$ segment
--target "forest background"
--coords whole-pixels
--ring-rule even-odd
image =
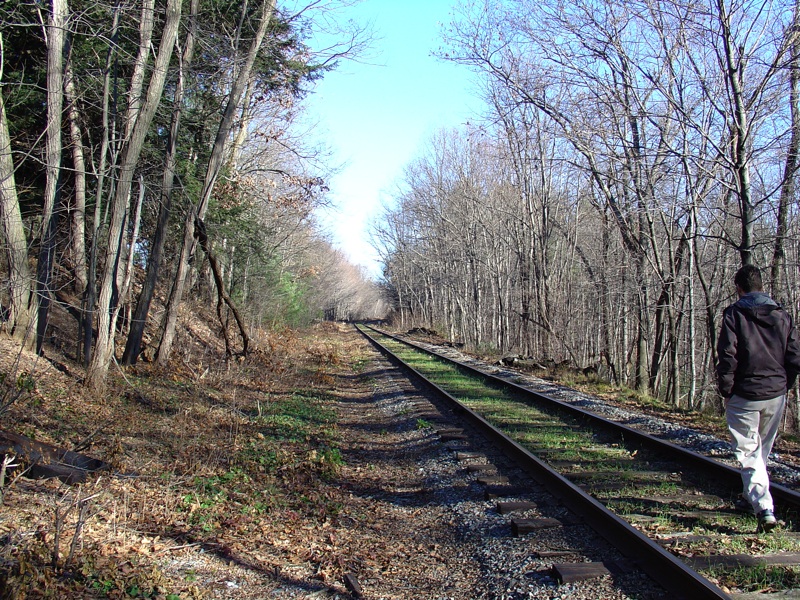
[[[142,355],[164,366],[172,353],[180,307],[186,294],[208,298],[215,305],[228,356],[248,354],[251,329],[302,325],[316,318],[358,318],[386,312],[379,288],[329,244],[314,223],[314,211],[326,202],[326,152],[303,137],[297,123],[307,91],[341,59],[356,56],[369,34],[348,21],[340,26],[332,16],[349,4],[337,1],[280,7],[273,2],[149,0],[105,3],[58,0],[49,3],[9,1],[1,3],[0,48],[0,214],[2,218],[3,327],[13,336],[40,352],[52,333],[51,303],[75,316],[75,328],[65,336],[87,368],[86,384],[101,391],[116,353],[129,366]],[[317,52],[306,45],[307,37],[323,29],[337,43]]]
[[[407,169],[395,204],[388,209],[375,231],[403,324],[431,323],[450,338],[476,348],[497,348],[535,359],[599,370],[608,378],[680,409],[721,409],[714,376],[716,337],[723,308],[735,299],[732,277],[738,266],[752,263],[762,268],[767,291],[794,314],[798,307],[798,210],[796,182],[800,136],[800,3],[788,1],[577,0],[463,2],[446,32],[441,58],[469,67],[480,75],[488,111],[482,123],[461,130],[440,133]]]
[[[373,234],[385,268],[380,287],[335,251],[314,226],[313,210],[325,202],[331,166],[296,125],[305,93],[341,60],[356,57],[369,43],[369,32],[334,17],[347,0],[278,6],[274,1],[134,0],[109,3],[54,0],[48,3],[8,1],[1,5],[0,216],[2,220],[3,328],[40,352],[48,339],[52,303],[73,315],[75,357],[85,364],[87,385],[101,391],[113,360],[132,365],[142,356],[164,366],[172,355],[182,300],[189,294],[214,304],[228,356],[248,354],[251,329],[301,324],[317,318],[354,319],[384,315],[391,304],[399,326],[429,325],[466,346],[596,369],[612,380],[690,410],[718,405],[712,377],[720,310],[733,299],[732,274],[742,263],[764,267],[769,291],[790,309],[798,308],[798,229],[795,181],[800,140],[799,3],[785,0],[687,2],[646,0],[461,2],[445,30],[440,58],[474,70],[489,110],[474,125],[436,134],[407,169]],[[338,43],[321,51],[307,45],[312,34],[321,30]]]

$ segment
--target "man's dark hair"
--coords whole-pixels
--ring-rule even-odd
[[[763,284],[760,270],[756,267],[752,265],[745,265],[736,272],[734,279],[734,283],[739,286],[744,293],[763,290]]]

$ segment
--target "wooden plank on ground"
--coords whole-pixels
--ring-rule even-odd
[[[507,502],[499,502],[497,505],[497,511],[501,514],[507,514],[520,511],[536,509],[538,507],[535,502],[527,501],[509,501]]]
[[[562,583],[570,583],[598,578],[606,575],[610,575],[609,571],[603,563],[599,562],[591,562],[589,563],[568,563],[554,564],[553,567],[557,577]]]
[[[574,583],[577,581],[585,581],[588,579],[596,579],[605,575],[611,575],[611,573],[604,564],[599,563],[562,563],[557,565],[553,565],[553,569],[556,573],[556,575],[561,583]]]
[[[551,518],[539,518],[537,519],[516,519],[512,521],[512,530],[515,536],[525,535],[542,529],[554,528],[563,526],[562,522],[557,519]]]
[[[84,481],[88,472],[107,469],[109,465],[102,461],[84,455],[31,439],[25,436],[6,431],[0,430],[0,455],[13,455],[20,459],[29,469],[26,476],[40,479],[57,477],[65,483],[72,484]]]
[[[38,463],[30,466],[29,470],[27,474],[31,479],[43,479],[58,478],[64,483],[71,485],[84,482],[87,476],[87,471],[80,469],[55,463],[46,464]]]

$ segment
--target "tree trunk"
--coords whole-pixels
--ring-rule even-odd
[[[98,305],[98,332],[97,343],[87,373],[86,384],[98,390],[104,388],[106,374],[114,352],[114,333],[119,306],[112,308],[112,298],[117,276],[116,266],[119,261],[129,198],[135,169],[144,144],[145,138],[160,101],[180,21],[181,0],[168,0],[162,36],[153,71],[148,87],[146,98],[131,130],[131,134],[123,150],[117,187],[113,199],[107,246],[109,254],[106,258]]]
[[[787,223],[789,205],[793,201],[795,175],[798,165],[798,154],[800,150],[800,2],[796,2],[792,26],[786,34],[791,38],[788,45],[791,57],[789,64],[789,106],[791,118],[791,132],[789,145],[786,156],[778,208],[775,239],[771,269],[771,289],[774,297],[780,300],[784,290],[783,279],[783,273],[785,262],[785,244],[788,224]]]
[[[56,207],[59,203],[62,150],[62,120],[64,93],[63,61],[66,44],[66,26],[68,14],[67,0],[52,0],[45,38],[47,42],[47,115],[46,146],[46,178],[42,218],[41,243],[37,267],[37,295],[38,305],[36,351],[41,353],[47,326],[50,301],[58,214]]]
[[[167,228],[171,211],[177,153],[177,143],[183,106],[185,85],[185,75],[190,69],[192,63],[196,36],[196,22],[199,0],[192,0],[190,7],[189,29],[183,53],[179,63],[178,77],[173,102],[173,111],[167,147],[161,192],[161,200],[152,249],[149,255],[144,283],[132,317],[130,329],[121,363],[127,365],[135,364],[141,351],[141,347],[144,330],[159,272],[167,235]]]
[[[123,142],[130,139],[132,132],[142,108],[142,92],[151,48],[154,23],[155,0],[142,0],[142,6],[139,31],[140,35],[137,55],[130,81],[130,87],[128,93],[128,107],[125,117]]]
[[[83,141],[79,121],[79,113],[75,88],[74,74],[71,65],[71,60],[68,60],[65,73],[65,99],[67,103],[67,108],[74,173],[74,202],[71,208],[71,239],[72,259],[75,281],[75,290],[80,296],[84,294],[88,283],[87,274],[86,247],[85,239],[86,181],[86,171]]]
[[[197,221],[196,228],[199,243],[208,258],[216,286],[218,298],[217,301],[217,314],[221,324],[226,347],[226,355],[231,356],[230,343],[227,333],[227,327],[222,315],[222,310],[223,302],[230,309],[233,314],[239,329],[243,342],[242,356],[246,356],[249,349],[249,336],[243,319],[240,313],[226,291],[222,271],[215,256],[211,250],[204,223],[201,221]]]
[[[244,66],[235,77],[229,98],[221,119],[207,168],[200,199],[196,207],[187,216],[185,223],[185,233],[177,270],[167,307],[162,336],[157,355],[157,362],[162,365],[166,364],[174,341],[178,312],[184,292],[190,257],[194,253],[195,241],[194,227],[197,219],[204,220],[206,210],[223,162],[226,144],[233,122],[233,118],[239,106],[242,95],[250,78],[252,68],[262,44],[274,11],[275,0],[262,0],[261,19],[257,33],[251,44]]]
[[[120,13],[119,8],[115,7],[111,29],[111,33],[104,74],[102,118],[102,133],[99,164],[96,173],[97,178],[91,242],[86,291],[83,300],[81,325],[83,357],[83,363],[87,368],[90,364],[94,333],[93,328],[97,294],[96,283],[97,273],[98,248],[100,233],[102,208],[105,189],[105,182],[109,155],[111,147],[111,136],[112,126],[110,122],[111,102],[111,76],[116,53]]]
[[[6,313],[6,323],[7,331],[26,345],[32,344],[34,339],[32,333],[35,326],[35,312],[32,308],[33,279],[28,264],[27,241],[18,201],[14,172],[15,172],[2,90],[0,90],[0,214],[6,246],[6,253],[9,269],[8,294],[8,306],[2,307]]]
[[[752,203],[747,145],[748,139],[748,115],[742,87],[744,63],[735,56],[733,35],[730,28],[730,16],[723,0],[717,0],[725,58],[725,76],[733,104],[733,113],[729,123],[730,133],[731,161],[736,183],[736,189],[740,206],[741,234],[739,250],[742,265],[753,264],[753,229],[755,221],[754,207]]]
[[[145,185],[143,176],[139,174],[139,193],[137,202],[135,206],[131,237],[126,245],[129,250],[127,259],[127,263],[124,270],[124,277],[123,282],[120,288],[120,304],[124,305],[128,305],[128,299],[133,270],[134,253],[133,250],[138,240],[138,235],[141,222],[141,212],[145,194]]]

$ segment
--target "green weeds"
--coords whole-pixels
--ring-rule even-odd
[[[727,571],[719,569],[710,569],[705,573],[725,587],[740,589],[746,592],[766,592],[774,590],[796,589],[800,583],[800,568],[787,566],[771,566],[762,564],[749,567],[743,567]]]
[[[241,434],[234,453],[229,458],[227,471],[195,478],[193,491],[184,496],[182,507],[187,514],[187,522],[205,532],[216,531],[226,519],[231,522],[230,512],[233,507],[238,515],[255,516],[286,508],[289,504],[285,492],[278,483],[282,479],[297,482],[316,478],[328,480],[336,476],[344,463],[343,455],[337,445],[336,414],[326,399],[317,395],[298,390],[285,397],[274,395],[249,420],[246,427],[248,433]]]
[[[262,426],[261,431],[263,435],[282,442],[306,442],[315,438],[320,439],[333,437],[336,415],[326,402],[314,396],[306,395],[301,392],[297,392],[290,397],[283,399],[277,399],[264,407],[256,422]]]
[[[558,416],[535,408],[523,400],[515,401],[506,390],[464,372],[455,365],[431,355],[424,354],[385,337],[383,343],[411,366],[469,407],[479,413],[491,423],[504,431],[517,442],[536,452],[544,454],[557,452],[559,460],[581,460],[612,461],[628,455],[626,449],[610,447],[597,447],[592,434]]]
[[[36,381],[30,373],[24,371],[15,378],[4,372],[0,372],[0,416],[3,416],[21,397],[32,397],[36,389]]]

